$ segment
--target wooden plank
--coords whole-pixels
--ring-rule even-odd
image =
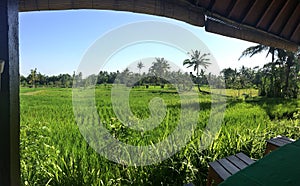
[[[286,144],[287,143],[284,143],[280,141],[277,139],[269,139],[271,140],[267,140],[267,142],[276,146],[280,147]]]
[[[199,0],[201,1],[197,1],[199,6],[203,7],[207,9],[208,9],[208,8],[210,4],[211,0]]]
[[[282,137],[277,139],[283,143],[288,144],[294,142],[289,139],[286,139]]]
[[[217,161],[213,161],[215,162],[211,162],[210,161],[209,166],[214,169],[217,174],[224,180],[231,176],[231,174]]]
[[[287,141],[294,142],[295,140],[294,139],[283,136],[280,138],[283,139]]]
[[[298,24],[300,21],[300,4],[299,2],[289,19],[286,23],[284,27],[284,28],[280,34],[282,36],[288,39],[289,39],[293,32],[296,28]]]
[[[285,4],[278,14],[277,14],[275,19],[269,28],[268,31],[274,33],[278,34],[282,31],[284,26],[288,20],[288,18],[292,15],[293,11],[297,5],[298,3],[297,1],[293,0],[287,0]]]
[[[285,145],[289,143],[291,143],[291,141],[288,141],[281,138],[278,138],[277,141]]]
[[[243,153],[240,153],[236,154],[236,156],[237,157],[248,165],[249,165],[255,162],[255,161],[250,158]]]
[[[299,43],[300,43],[300,23],[298,23],[298,25],[296,29],[294,31],[291,37],[291,41],[293,41]]]
[[[246,15],[250,8],[254,2],[253,0],[237,0],[235,4],[230,12],[228,16],[229,18],[234,20],[237,21],[242,22],[242,21]]]
[[[242,169],[243,169],[248,166],[245,162],[241,160],[234,155],[228,157],[225,159],[227,159],[238,168],[241,170]]]
[[[217,160],[231,175],[234,174],[240,170],[239,168],[238,168],[233,164],[225,158],[222,159],[218,160]]]
[[[275,18],[276,14],[277,15],[281,8],[284,4],[286,0],[273,0],[271,4],[269,5],[267,10],[266,10],[264,14],[256,26],[257,28],[261,28],[265,30],[268,30],[268,28],[272,22]]]
[[[4,71],[1,75],[0,105],[0,146],[1,150],[0,157],[0,186],[20,186],[20,168],[19,137],[20,126],[19,124],[20,120],[19,103],[19,50],[18,27],[19,29],[18,20],[18,0],[0,0],[0,59],[5,61]]]
[[[230,0],[223,0],[222,3],[217,3],[213,6],[211,11],[217,13],[221,15],[226,16],[228,15],[233,6],[236,1]]]
[[[269,140],[267,140],[267,142],[279,147],[280,147],[292,142],[292,141],[284,139],[280,137],[276,138],[273,138]]]
[[[207,8],[209,10],[213,9],[214,5],[216,0],[210,0],[209,4]]]
[[[266,0],[264,1],[260,0],[256,0],[246,15],[242,22],[248,24],[246,25],[255,26],[259,20],[263,15],[271,1],[272,0]]]

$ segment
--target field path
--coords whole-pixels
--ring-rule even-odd
[[[39,91],[34,91],[23,93],[20,94],[22,95],[35,95],[46,91],[44,90],[37,90]]]

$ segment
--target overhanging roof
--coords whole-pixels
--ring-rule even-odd
[[[219,19],[221,21],[212,20],[207,22],[206,29],[208,31],[215,32],[220,34],[238,38],[280,48],[284,48],[295,51],[300,44],[300,5],[299,0],[200,0],[199,5],[209,11],[208,15],[209,15],[213,18]]]
[[[294,51],[298,50],[300,43],[300,5],[299,0],[19,0],[19,9],[21,12],[26,11],[51,10],[80,9],[96,9],[119,10],[158,15],[169,17],[184,21],[191,24],[199,26],[205,26],[206,31],[262,44]]]

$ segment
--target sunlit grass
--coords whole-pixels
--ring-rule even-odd
[[[190,101],[200,105],[199,117],[196,130],[190,142],[180,151],[170,158],[154,165],[139,167],[130,167],[114,163],[96,153],[86,142],[82,136],[75,121],[72,104],[72,89],[46,88],[29,89],[21,88],[21,172],[23,185],[62,185],[67,186],[88,185],[181,185],[192,181],[195,185],[205,185],[206,179],[208,162],[223,157],[242,151],[253,158],[261,158],[265,147],[265,140],[278,135],[285,135],[296,139],[300,137],[299,108],[299,100],[271,99],[262,99],[258,97],[251,99],[236,99],[230,89],[228,94],[234,97],[227,97],[227,107],[221,129],[217,134],[213,143],[207,148],[202,151],[200,137],[210,115],[210,95],[199,95],[199,100]],[[141,119],[147,118],[150,114],[148,106],[149,100],[155,97],[162,98],[167,106],[168,114],[159,127],[152,131],[148,131],[147,135],[132,130],[128,130],[116,116],[112,108],[110,86],[104,86],[96,87],[96,95],[97,109],[103,123],[111,134],[130,144],[144,144],[155,143],[163,139],[171,133],[176,126],[180,109],[180,99],[176,91],[154,87],[147,89],[143,87],[131,89],[130,98],[130,106],[135,116]],[[141,136],[148,136],[143,138],[141,143]]]

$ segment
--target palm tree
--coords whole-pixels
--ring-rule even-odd
[[[170,68],[170,66],[168,62],[168,61],[163,58],[155,58],[156,61],[153,62],[151,67],[149,69],[149,73],[154,75],[156,77],[154,77],[157,85],[159,83],[165,83],[163,82],[164,80],[160,78],[163,77]]]
[[[190,59],[186,59],[183,61],[183,65],[187,65],[187,68],[192,67],[193,67],[196,72],[197,77],[199,78],[200,74],[200,69],[202,68],[206,69],[211,63],[208,61],[211,59],[207,58],[206,57],[210,55],[209,53],[205,53],[201,55],[201,52],[197,50],[193,51],[192,49],[191,53],[187,53],[190,55]],[[203,92],[200,88],[200,83],[198,83],[198,88],[199,92]]]
[[[244,50],[238,60],[240,60],[242,58],[247,56],[252,57],[257,54],[267,51],[267,54],[266,56],[267,58],[270,53],[271,55],[271,63],[269,65],[271,68],[270,74],[274,74],[274,69],[275,53],[279,54],[278,53],[278,50],[281,50],[273,47],[271,47],[264,45],[259,44],[255,46],[252,46]],[[270,80],[271,86],[268,88],[274,87],[274,80],[273,75],[270,76]],[[267,88],[263,87],[261,88],[264,90]],[[271,90],[270,90],[267,92],[275,92]]]
[[[290,81],[291,67],[295,66],[296,63],[298,59],[297,53],[283,50],[278,53],[278,57],[280,61],[285,62],[286,67],[285,68],[285,78],[284,93],[288,94],[288,97],[291,94],[290,89],[289,91],[290,85]]]
[[[241,57],[240,55],[239,60],[244,57],[248,56],[251,57],[262,52],[268,51],[266,56],[267,58],[270,53],[272,58],[271,61],[272,63],[275,62],[275,55],[281,55],[279,54],[285,51],[282,49],[272,47],[264,45],[259,44],[259,45],[254,46],[250,47],[243,51]]]
[[[168,62],[168,61],[163,58],[155,58],[156,61],[152,63],[152,65],[149,70],[149,72],[157,76],[158,76],[162,75],[168,71],[169,68],[170,70],[170,66]]]
[[[276,65],[283,66],[285,63],[285,80],[281,82],[285,83],[283,92],[288,95],[290,86],[289,80],[290,76],[291,68],[295,63],[297,57],[297,53],[287,51],[282,49],[271,47],[258,44],[260,45],[253,46],[248,48],[242,52],[242,54],[239,59],[246,56],[252,57],[254,55],[260,53],[267,50],[267,54],[266,58],[270,53],[272,56],[272,60],[270,66],[272,67],[270,72],[271,72],[270,80],[271,82],[271,87],[276,87],[280,86],[276,83],[276,76],[279,76],[278,71],[276,74],[276,70],[279,70],[275,67]],[[274,89],[273,94],[274,96],[279,95],[280,89],[282,88],[276,88],[278,89]],[[277,60],[275,60],[275,55],[277,58]]]
[[[31,73],[30,76],[31,74],[30,78],[30,82],[33,88],[35,88],[35,84],[37,79],[37,68],[33,69],[31,69]]]
[[[139,70],[139,75],[141,73],[141,69],[145,66],[144,65],[141,60],[137,65],[137,67]]]

